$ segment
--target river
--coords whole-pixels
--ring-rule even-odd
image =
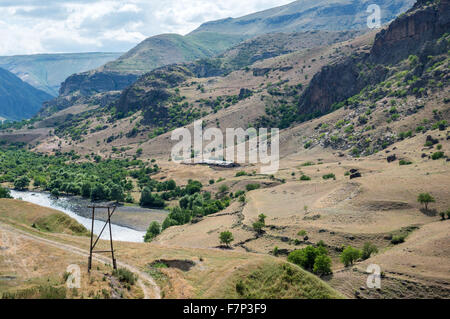
[[[89,230],[91,230],[92,220],[77,214],[71,209],[71,204],[67,197],[61,197],[58,199],[53,198],[47,193],[11,190],[11,196],[16,199],[20,199],[27,202],[54,209],[64,213],[76,220]],[[143,237],[146,233],[129,228],[117,225],[112,223],[113,240],[117,241],[134,242],[143,242]],[[96,220],[94,222],[94,234],[98,235],[105,223],[104,221]],[[109,239],[109,230],[107,226],[100,239]]]

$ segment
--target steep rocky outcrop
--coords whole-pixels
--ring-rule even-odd
[[[180,84],[188,77],[193,75],[185,66],[173,65],[157,69],[146,74],[141,77],[132,85],[123,91],[115,106],[118,117],[126,116],[129,112],[134,112],[141,109],[144,113],[144,118],[148,124],[153,124],[168,121],[167,110],[165,103],[175,95],[168,90]]]
[[[301,119],[330,112],[337,107],[337,103],[342,102],[356,94],[366,87],[383,81],[389,73],[389,66],[407,58],[416,53],[421,61],[425,60],[430,53],[437,54],[446,50],[446,43],[437,41],[449,28],[450,19],[448,12],[450,0],[430,1],[420,0],[406,13],[390,24],[388,28],[378,33],[371,49],[355,53],[337,63],[323,67],[321,71],[315,75],[310,84],[300,98],[298,105],[298,112]],[[416,74],[422,72],[424,68],[417,68]]]

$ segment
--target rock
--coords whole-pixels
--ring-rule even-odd
[[[309,237],[308,236],[304,236],[304,241],[308,241],[309,239]]]
[[[325,229],[321,229],[320,228],[319,233],[323,233],[327,231]]]
[[[350,179],[360,178],[362,177],[361,173],[357,172],[355,173],[350,175]]]
[[[397,158],[395,154],[392,155],[387,157],[387,162],[390,163],[396,160]]]
[[[350,169],[350,173],[353,174],[358,172],[358,170],[356,169]]]

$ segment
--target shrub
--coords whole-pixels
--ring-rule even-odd
[[[340,257],[342,262],[346,267],[353,264],[356,261],[360,258],[362,254],[360,250],[357,249],[350,246],[348,246],[342,252]]]
[[[402,243],[405,241],[406,235],[395,235],[397,236],[393,236],[391,240],[391,243],[395,245]]]
[[[118,278],[120,282],[125,282],[131,285],[134,285],[137,279],[137,276],[133,273],[127,269],[123,268],[119,268],[119,269],[113,271],[113,275],[117,277]]]
[[[242,176],[246,176],[248,174],[244,171],[241,171],[237,172],[235,176],[238,177]]]
[[[256,183],[254,184],[247,184],[246,186],[246,190],[249,191],[255,190],[260,188],[260,184]]]
[[[153,240],[153,238],[154,238],[159,235],[161,231],[161,227],[159,223],[157,221],[153,221],[148,228],[145,236],[144,237],[144,242],[149,242]]]
[[[436,160],[440,159],[444,157],[444,152],[440,151],[438,152],[433,153],[431,157],[433,159],[431,160]]]
[[[265,220],[267,217],[266,215],[262,214],[261,213],[258,217],[258,221],[264,224],[265,226]]]
[[[221,244],[225,244],[228,247],[230,243],[234,240],[233,234],[229,231],[225,231],[220,233],[219,238]]]
[[[332,179],[336,180],[335,174],[331,173],[323,175],[323,179],[328,180],[328,179]]]
[[[309,181],[312,179],[310,177],[306,175],[302,175],[300,178],[301,181]]]
[[[403,166],[404,165],[410,165],[413,163],[410,161],[404,160],[400,160],[399,163],[399,165]]]
[[[226,193],[229,189],[229,187],[227,185],[223,184],[219,187],[219,192],[222,193]]]
[[[0,198],[12,198],[10,194],[10,193],[9,189],[5,188],[4,189],[1,185],[0,188]]]
[[[366,242],[363,247],[361,259],[365,260],[369,258],[370,258],[373,253],[377,253],[378,251],[377,247],[371,243],[370,242]]]
[[[311,270],[319,274],[327,274],[331,272],[331,261],[327,256],[327,252],[325,248],[321,246],[318,247],[308,246],[302,249],[291,252],[288,256],[288,261],[298,265],[303,268],[307,270]],[[317,260],[320,255],[328,258],[321,258]],[[316,268],[316,270],[313,269]]]
[[[299,236],[306,236],[307,234],[308,233],[304,230],[300,230],[297,234]]]
[[[445,212],[440,212],[439,215],[441,218],[441,220],[445,220],[445,214],[446,216]]]

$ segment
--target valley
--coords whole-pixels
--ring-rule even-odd
[[[0,131],[0,256],[0,297],[30,298],[50,293],[69,298],[279,298],[423,299],[450,298],[450,189],[449,150],[450,92],[449,79],[450,21],[449,0],[407,2],[382,1],[392,14],[381,29],[361,29],[361,16],[352,25],[346,17],[362,10],[342,5],[342,1],[324,2],[300,1],[245,17],[208,22],[186,36],[164,35],[149,38],[116,60],[86,72],[69,76],[63,83],[58,97],[45,103],[39,114],[31,119],[1,124]],[[265,163],[247,161],[226,168],[220,165],[187,165],[177,162],[171,152],[178,141],[172,138],[176,129],[184,128],[193,133],[196,120],[204,130],[213,129],[225,135],[228,128],[279,128],[279,169],[274,173],[261,173]],[[81,204],[108,202],[119,203],[116,223],[146,235],[141,243],[118,239],[114,244],[122,273],[115,272],[104,257],[98,256],[91,276],[86,273],[90,231],[68,216],[61,225],[51,222],[62,212],[7,197],[20,191],[37,192],[55,200],[62,199]],[[80,265],[83,280],[80,289],[64,289],[65,273],[68,264]],[[215,160],[236,162],[235,154],[226,156],[231,144],[214,146]],[[373,264],[380,268],[381,287],[370,288],[367,283]],[[248,136],[241,140],[232,138],[232,146],[247,148],[256,137]],[[326,12],[341,12],[342,25],[332,24]],[[276,21],[295,11],[291,23],[280,27]],[[188,160],[201,156],[190,147]],[[15,239],[21,253],[11,253]],[[268,136],[271,152],[277,138]],[[51,259],[52,273],[42,265]],[[303,12],[315,4],[321,10]],[[109,241],[99,240],[100,247],[108,247]],[[171,51],[168,61],[161,52]]]

